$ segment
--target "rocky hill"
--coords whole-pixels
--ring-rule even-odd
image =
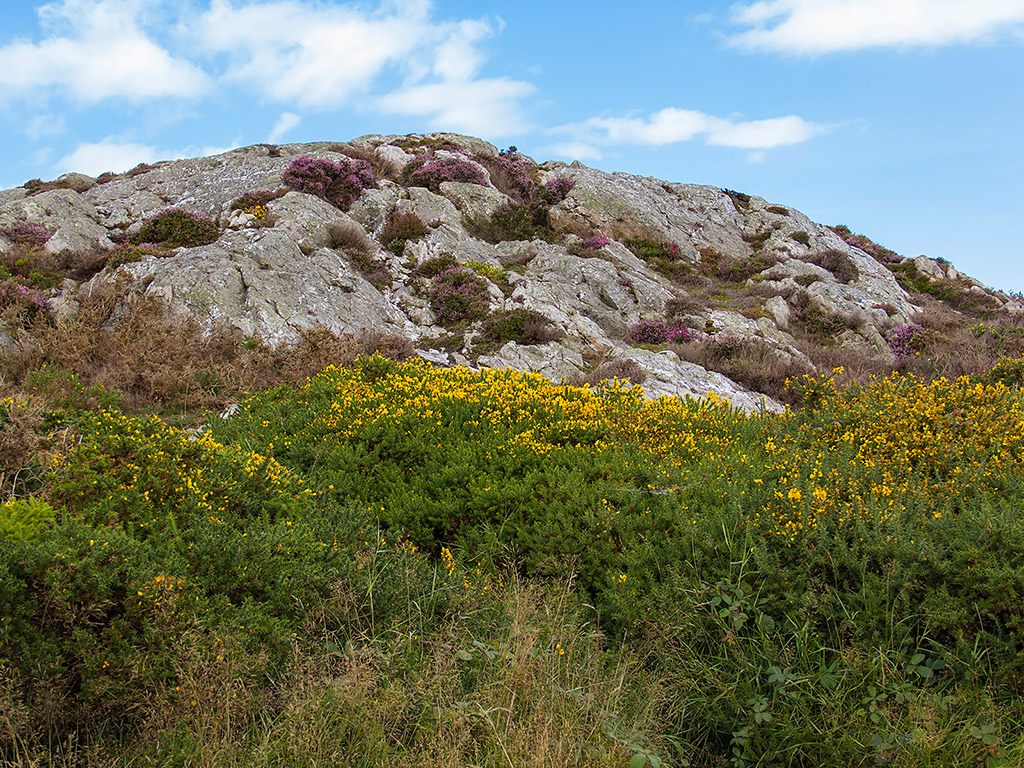
[[[513,149],[503,152],[483,141],[452,134],[365,137],[350,142],[252,146],[212,157],[159,163],[97,178],[74,174],[0,193],[0,252],[5,302],[44,306],[57,324],[75,319],[84,297],[115,283],[125,287],[108,321],[141,297],[158,297],[172,312],[194,317],[207,333],[228,326],[273,347],[293,342],[320,325],[341,336],[367,330],[411,341],[417,354],[440,365],[522,369],[577,382],[627,376],[651,395],[718,395],[745,409],[780,409],[785,378],[839,365],[873,373],[916,366],[929,373],[966,373],[972,361],[1016,350],[1022,304],[1014,297],[990,289],[939,260],[903,258],[842,227],[821,226],[794,209],[730,190],[663,181],[554,162],[538,164]]]

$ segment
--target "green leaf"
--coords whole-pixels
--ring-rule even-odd
[[[629,762],[629,768],[644,768],[647,762],[647,756],[641,752],[633,755]]]

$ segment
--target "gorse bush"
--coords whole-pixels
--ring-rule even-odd
[[[309,156],[303,156],[292,161],[288,168],[282,175],[282,180],[288,187],[323,199],[344,211],[348,210],[359,196],[363,190],[377,187],[377,182],[370,163],[365,160],[344,157],[336,163],[328,159]]]
[[[188,248],[202,246],[216,241],[220,235],[220,231],[216,224],[206,217],[181,209],[171,208],[147,220],[139,231],[130,237],[130,244],[152,244],[170,248],[184,247]]]
[[[19,499],[12,499],[0,505],[0,542],[5,538],[29,541],[39,538],[45,530],[53,524],[56,512],[48,503],[33,497]]]
[[[402,763],[451,760],[525,765],[542,753],[546,764],[623,765],[631,760],[716,764],[871,765],[890,756],[915,767],[1021,754],[1023,672],[1017,639],[1024,630],[1024,527],[1019,514],[1024,402],[1015,388],[973,380],[925,382],[898,376],[843,390],[832,376],[795,377],[792,389],[801,406],[783,414],[743,413],[715,400],[648,399],[623,383],[583,390],[512,371],[436,370],[421,360],[402,364],[375,356],[255,395],[199,437],[114,412],[50,414],[46,423],[73,436],[47,468],[53,517],[28,538],[8,536],[0,550],[0,658],[5,659],[0,737],[7,751],[89,737],[88,749],[140,744],[157,761],[226,763],[244,753],[255,764],[349,760],[354,750]]]

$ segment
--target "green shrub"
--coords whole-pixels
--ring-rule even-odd
[[[501,205],[490,217],[484,216],[468,217],[464,223],[469,234],[493,244],[509,241],[517,241],[555,238],[550,228],[548,209],[546,205],[535,203],[522,203],[512,202]]]
[[[522,345],[530,345],[543,344],[558,339],[561,335],[552,325],[550,320],[536,311],[520,307],[493,313],[485,319],[482,331],[482,338],[486,348],[497,348],[510,340]]]
[[[37,538],[49,527],[53,524],[56,512],[47,502],[33,497],[22,499],[12,499],[0,505],[0,538],[4,537],[26,541],[31,541]]]
[[[380,234],[380,240],[384,247],[397,255],[402,255],[407,241],[420,239],[428,234],[430,230],[414,212],[402,212],[394,211],[388,218]]]
[[[203,216],[181,209],[171,208],[147,220],[140,231],[130,237],[130,242],[137,245],[154,244],[168,248],[197,247],[211,243],[219,239],[220,231],[214,222]]]
[[[451,254],[447,253],[427,260],[419,264],[416,268],[416,273],[421,276],[427,278],[433,278],[445,271],[453,268],[459,266],[457,259]]]
[[[846,252],[830,249],[823,252],[812,254],[804,260],[822,267],[832,273],[839,282],[846,284],[855,281],[859,276],[859,271],[853,259]]]

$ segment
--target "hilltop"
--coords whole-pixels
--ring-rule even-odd
[[[168,337],[194,346],[177,355],[215,368],[208,346],[216,339],[236,378],[258,348],[280,362],[281,350],[302,350],[320,364],[357,350],[420,356],[438,365],[517,369],[579,384],[620,376],[642,386],[649,396],[716,394],[742,408],[778,410],[790,397],[783,383],[798,375],[842,367],[847,380],[900,369],[935,376],[985,371],[1000,354],[1020,354],[1022,302],[968,277],[944,261],[900,256],[845,228],[820,225],[791,207],[744,193],[533,159],[474,138],[449,133],[418,136],[365,136],[350,142],[252,146],[205,158],[162,162],[96,178],[74,173],[0,193],[0,256],[5,266],[5,303],[16,310],[3,338],[10,382],[41,362],[56,363],[124,389],[128,359],[147,348],[151,365],[161,365]],[[52,337],[19,330],[27,317],[46,313],[89,360],[69,361]],[[164,342],[139,341],[143,315]],[[98,328],[124,331],[131,317],[137,335],[99,334]],[[193,400],[211,388],[190,384]]]

